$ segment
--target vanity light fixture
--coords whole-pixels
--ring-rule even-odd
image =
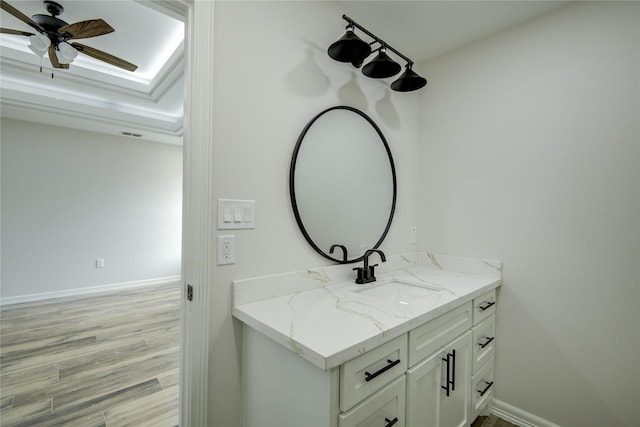
[[[386,49],[391,51],[407,62],[405,72],[390,85],[394,91],[405,92],[417,90],[427,85],[427,80],[412,70],[413,61],[405,56],[369,31],[344,14],[342,18],[348,22],[345,35],[328,47],[328,55],[333,59],[340,62],[350,62],[354,67],[359,68],[367,57],[373,53],[377,52],[376,56],[362,68],[362,74],[372,78],[387,78],[395,75],[403,68],[386,54]],[[368,43],[359,38],[354,32],[354,27],[359,29],[374,40]],[[377,43],[379,47],[374,50],[370,47]]]

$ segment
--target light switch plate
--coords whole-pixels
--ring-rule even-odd
[[[251,229],[255,228],[255,200],[250,200],[218,199],[217,228],[219,229]]]
[[[417,226],[412,226],[410,227],[409,238],[409,243],[413,244],[417,243]]]

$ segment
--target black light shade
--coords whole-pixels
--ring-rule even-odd
[[[427,80],[413,71],[412,69],[412,65],[408,64],[406,67],[406,71],[396,80],[391,84],[391,88],[395,91],[402,92],[407,92],[417,90],[423,87],[427,84]]]
[[[354,34],[353,27],[347,26],[347,32],[339,40],[330,45],[327,52],[330,57],[335,60],[341,62],[351,62],[355,65],[362,62],[371,52],[371,46]]]
[[[394,76],[400,72],[403,67],[386,54],[387,49],[406,61],[406,71],[390,85],[394,91],[407,92],[418,90],[427,84],[427,80],[412,70],[413,61],[346,15],[341,17],[348,22],[345,35],[329,47],[327,51],[329,56],[336,61],[351,63],[355,68],[360,68],[371,53],[377,53],[374,59],[362,67],[362,73],[368,77],[381,79]],[[372,38],[373,42],[367,43],[354,34],[354,28]],[[372,52],[371,45],[377,43],[380,47]]]
[[[385,49],[381,48],[375,58],[363,67],[362,71],[364,75],[374,78],[387,78],[396,75],[401,70],[401,66],[387,55]]]

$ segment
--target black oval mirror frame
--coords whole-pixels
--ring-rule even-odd
[[[305,226],[298,207],[298,203],[295,192],[295,180],[296,164],[302,144],[309,130],[319,118],[331,111],[340,109],[350,111],[357,114],[371,125],[379,137],[387,153],[392,179],[393,191],[391,203],[391,207],[386,225],[379,238],[373,247],[368,249],[373,249],[378,248],[386,236],[391,225],[395,210],[397,185],[394,161],[388,144],[380,129],[372,119],[363,112],[355,108],[346,106],[337,106],[326,109],[317,115],[306,124],[297,141],[292,157],[290,168],[289,185],[290,195],[293,211],[298,225],[302,233],[307,241],[313,249],[325,258],[338,263],[355,263],[363,260],[363,253],[352,259],[339,259],[342,254],[339,250],[335,257],[323,251],[314,241]]]

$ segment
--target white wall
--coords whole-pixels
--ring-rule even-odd
[[[1,124],[2,150],[2,201],[2,298],[10,300],[36,294],[60,293],[93,287],[179,276],[181,265],[182,148],[174,146],[14,120],[3,119]],[[96,269],[96,258],[105,258],[105,268]]]
[[[640,4],[635,2],[588,2],[574,4],[421,65],[421,69],[429,79],[422,111],[420,151],[421,160],[420,248],[448,254],[502,259],[504,268],[497,327],[496,398],[565,427],[640,426],[640,364],[640,131],[639,86]]]
[[[215,12],[215,87],[213,95],[213,188],[214,198],[235,198],[256,200],[256,229],[236,231],[236,261],[235,265],[214,267],[211,293],[210,408],[209,419],[212,426],[240,426],[239,362],[240,348],[240,325],[231,318],[231,284],[232,280],[326,265],[328,261],[313,251],[299,231],[293,215],[289,198],[288,179],[290,160],[299,134],[310,119],[325,108],[336,105],[349,105],[361,109],[376,121],[388,140],[397,167],[399,190],[395,220],[382,247],[385,252],[398,253],[416,249],[416,245],[409,245],[409,227],[417,222],[416,177],[417,107],[421,95],[390,93],[388,84],[357,76],[351,67],[331,60],[326,53],[327,47],[345,32],[341,12],[333,2],[232,2],[218,1]]]

